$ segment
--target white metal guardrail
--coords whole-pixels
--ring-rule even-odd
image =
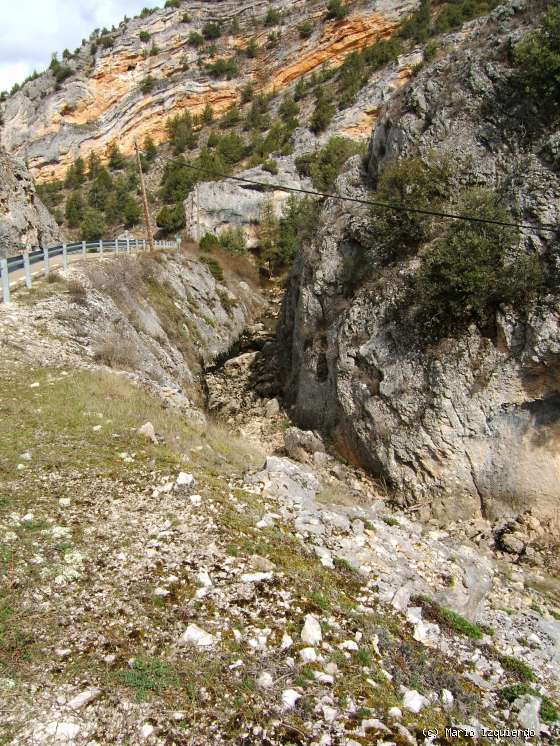
[[[24,281],[27,288],[32,288],[33,274],[32,268],[40,272],[42,267],[43,274],[46,278],[51,270],[51,260],[61,256],[59,265],[65,269],[68,265],[69,258],[74,255],[86,255],[96,254],[100,256],[112,254],[130,253],[147,250],[147,240],[127,239],[115,239],[90,242],[83,241],[27,251],[20,255],[0,259],[0,284],[2,289],[1,296],[4,303],[10,303],[10,276],[19,273],[17,280],[20,280],[22,271]],[[155,248],[175,248],[178,244],[174,241],[154,241]]]

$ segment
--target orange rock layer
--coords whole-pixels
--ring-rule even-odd
[[[105,160],[109,148],[115,141],[127,156],[133,152],[135,140],[142,141],[147,134],[158,144],[167,138],[165,127],[168,117],[190,110],[194,114],[200,113],[208,103],[218,116],[237,102],[239,84],[220,82],[191,83],[195,91],[186,91],[184,81],[173,85],[173,77],[181,67],[181,58],[189,52],[184,36],[178,35],[159,55],[146,57],[133,53],[110,54],[101,58],[87,83],[87,94],[74,109],[64,105],[46,127],[34,133],[35,141],[56,132],[63,123],[80,126],[91,125],[93,132],[71,151],[61,156],[56,164],[45,164],[38,159],[30,161],[29,166],[37,182],[63,177],[67,169],[79,155],[86,158],[94,151]],[[260,60],[254,74],[257,87],[264,92],[280,91],[305,75],[328,63],[338,65],[352,52],[393,34],[398,24],[388,20],[376,12],[367,17],[346,19],[328,24],[319,43],[304,42],[302,48],[275,70],[274,61]],[[139,85],[148,75],[167,80],[165,88],[137,99],[134,94]],[[351,136],[362,137],[374,121],[374,115],[366,113],[360,122],[347,130]]]

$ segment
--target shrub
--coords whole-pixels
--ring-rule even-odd
[[[258,53],[258,46],[255,39],[251,38],[245,48],[244,52],[248,58],[255,58]]]
[[[73,229],[79,226],[84,216],[85,204],[82,195],[80,191],[75,191],[67,198],[65,209],[65,216],[68,226]]]
[[[336,110],[334,105],[321,88],[316,93],[316,105],[310,121],[310,129],[317,134],[324,131],[330,123]]]
[[[276,9],[270,8],[267,12],[264,21],[264,26],[269,27],[275,25],[279,23],[281,19],[281,15],[280,11]]]
[[[175,154],[178,155],[182,153],[187,149],[192,149],[196,146],[198,138],[193,129],[193,118],[189,111],[185,111],[183,114],[177,115],[168,119],[166,125],[166,129]]]
[[[210,104],[206,104],[201,116],[201,123],[206,126],[211,124],[213,122],[214,116],[213,108]]]
[[[85,181],[85,165],[83,160],[80,156],[68,169],[66,173],[64,184],[65,188],[74,189],[81,186]]]
[[[181,21],[181,22],[186,24],[191,22],[191,17],[189,13],[187,12],[183,13]]]
[[[115,333],[102,341],[97,347],[94,352],[94,357],[95,361],[116,369],[133,369],[139,364],[139,354],[137,349],[132,340],[124,338]]]
[[[193,30],[189,35],[187,41],[190,46],[199,47],[204,43],[204,37],[199,33]]]
[[[219,154],[223,159],[226,164],[234,165],[241,161],[244,155],[245,149],[246,146],[242,137],[236,133],[230,133],[222,136],[217,143],[216,148]]]
[[[88,194],[88,202],[91,207],[98,209],[104,209],[108,196],[113,188],[113,183],[112,178],[108,171],[105,167],[100,167],[96,177],[93,181]]]
[[[109,154],[109,167],[113,170],[119,170],[123,169],[126,164],[126,160],[124,156],[118,147],[117,143],[113,143],[110,149]]]
[[[238,74],[238,67],[232,56],[228,58],[218,58],[215,62],[205,65],[208,72],[212,77],[217,78],[224,77],[229,80]]]
[[[223,228],[218,237],[220,244],[224,250],[232,254],[242,254],[246,253],[247,249],[245,234],[242,228],[238,226]]]
[[[363,151],[363,146],[350,139],[337,136],[331,138],[323,148],[313,153],[308,153],[296,158],[296,167],[299,173],[310,178],[315,188],[320,191],[327,192],[332,190],[343,165],[349,157]]]
[[[154,142],[151,136],[147,135],[144,140],[143,146],[143,150],[144,156],[149,163],[153,162],[157,156],[157,147]]]
[[[200,261],[207,265],[212,275],[218,282],[222,282],[224,279],[224,274],[222,268],[216,260],[210,257],[201,257]]]
[[[529,34],[515,47],[513,56],[516,69],[513,80],[518,89],[525,95],[533,100],[541,107],[556,113],[560,111],[560,7],[556,5],[551,7],[545,16],[541,28]]]
[[[152,91],[156,83],[156,79],[152,76],[148,75],[141,81],[139,86],[142,93],[146,95]]]
[[[500,656],[500,662],[505,669],[510,672],[523,681],[535,681],[536,678],[533,669],[523,661],[517,658],[510,656]]]
[[[310,21],[306,21],[298,27],[298,31],[301,39],[308,39],[312,35],[313,31],[313,27]]]
[[[263,214],[261,218],[260,233],[262,222],[271,217],[271,225],[265,228],[269,233],[271,237],[264,248],[261,244],[261,260],[267,264],[272,273],[276,273],[289,266],[304,243],[310,240],[316,231],[319,211],[319,203],[308,197],[300,198],[290,194],[284,205],[283,212],[276,229],[276,217]]]
[[[106,228],[104,217],[101,212],[91,207],[85,209],[80,228],[80,233],[83,240],[90,241],[94,241],[103,238]]]
[[[164,7],[167,8],[172,8],[176,9],[180,7],[181,3],[181,0],[166,0]]]
[[[247,83],[241,90],[241,103],[243,104],[249,102],[253,98],[254,92],[254,85],[251,83]]]
[[[223,127],[227,128],[232,127],[239,123],[241,116],[241,114],[238,106],[233,106],[221,117],[220,123]]]
[[[209,22],[204,25],[202,30],[202,34],[205,40],[209,40],[218,39],[221,35],[221,29],[218,23],[214,22]]]
[[[542,284],[542,273],[537,257],[523,256],[510,263],[507,259],[518,242],[517,230],[503,226],[452,220],[424,260],[416,278],[416,293],[428,328],[438,336],[460,330],[473,322],[483,330],[493,326],[496,312],[501,304],[512,304],[522,310],[536,297]],[[499,221],[511,222],[511,215],[499,205],[496,195],[488,190],[477,190],[466,194],[460,207],[460,212]]]
[[[453,172],[449,161],[441,158],[432,158],[424,161],[419,158],[411,158],[392,161],[386,165],[379,179],[375,199],[385,203],[407,204],[415,208],[439,210],[447,199]],[[411,212],[398,212],[376,206],[371,213],[370,229],[375,247],[383,252],[388,259],[401,259],[417,251],[420,246],[431,238],[433,218],[422,214]]]
[[[273,175],[276,175],[278,172],[278,164],[276,160],[270,159],[269,159],[262,164],[262,168],[268,172]]]
[[[349,12],[349,7],[341,2],[341,0],[330,0],[327,4],[326,11],[326,15],[327,19],[341,20],[346,17]]]
[[[139,38],[141,42],[145,43],[149,41],[151,37],[150,33],[144,30],[139,33]]]
[[[206,232],[202,237],[199,242],[199,248],[204,251],[211,251],[220,246],[220,243],[217,237],[214,234]]]
[[[197,181],[197,177],[194,171],[186,167],[187,164],[183,157],[174,161],[165,163],[161,184],[160,196],[165,203],[175,204],[184,200],[188,195]]]
[[[182,203],[178,203],[174,206],[164,205],[156,217],[156,224],[166,234],[172,233],[182,229],[185,227],[185,211]]]

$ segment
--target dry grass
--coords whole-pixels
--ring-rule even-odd
[[[99,343],[94,352],[94,358],[96,362],[107,365],[113,369],[135,370],[138,366],[140,362],[140,356],[137,347],[132,340],[122,337],[114,333]]]

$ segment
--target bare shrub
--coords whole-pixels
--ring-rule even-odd
[[[101,342],[94,351],[94,361],[107,365],[112,368],[123,369],[135,369],[139,363],[139,354],[136,346],[131,339],[124,338],[116,334],[112,334]]]
[[[66,285],[70,298],[71,302],[82,305],[86,303],[87,290],[84,284],[80,280],[73,278],[67,281]]]

